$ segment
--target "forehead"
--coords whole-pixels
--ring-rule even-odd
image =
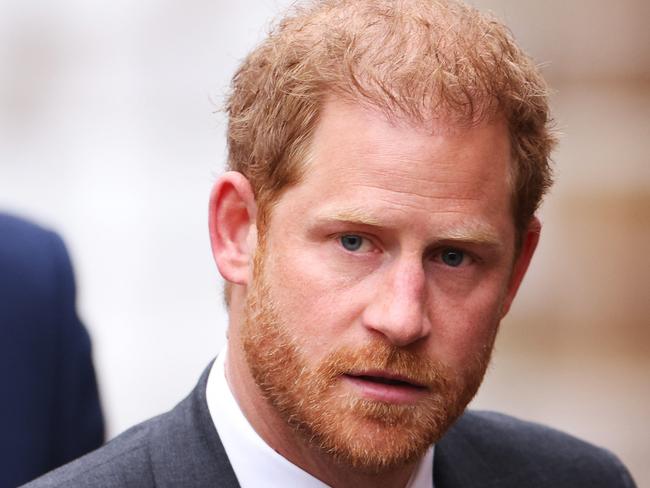
[[[381,225],[389,221],[399,223],[417,222],[427,225],[463,219],[475,227],[487,227],[491,219],[496,226],[510,220],[510,147],[506,122],[499,119],[463,128],[440,119],[425,126],[417,126],[401,121],[389,120],[380,112],[348,102],[330,99],[324,106],[319,124],[315,130],[301,182],[289,189],[282,200],[288,205],[296,204],[292,211],[310,215],[362,215],[374,225]]]

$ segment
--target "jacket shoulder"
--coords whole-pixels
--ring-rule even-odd
[[[551,428],[498,413],[481,411],[468,411],[457,421],[439,443],[436,449],[436,462],[442,464],[448,476],[462,482],[459,486],[494,486],[563,487],[587,486],[594,487],[635,487],[634,483],[628,471],[614,454],[570,435]],[[476,483],[477,476],[484,480],[494,480],[490,483]],[[440,486],[456,486],[457,483],[444,483]]]
[[[149,458],[149,446],[153,432],[155,432],[164,415],[152,419],[131,428],[120,435],[101,448],[57,469],[23,487],[26,488],[101,487],[139,487],[146,488],[155,486],[154,479]]]
[[[3,271],[0,275],[0,291],[2,291],[2,298],[7,304],[21,301],[22,296],[51,306],[62,292],[57,290],[63,286],[66,295],[74,293],[74,286],[70,261],[65,245],[59,235],[52,231],[25,220],[4,214],[0,214],[0,267]]]
[[[42,252],[44,248],[50,247],[53,240],[61,240],[56,233],[46,228],[27,220],[7,214],[0,213],[0,234],[2,237],[0,249],[2,250],[1,256],[21,259],[29,258],[34,259],[34,251],[38,251]]]
[[[197,488],[205,486],[218,486],[224,488],[238,488],[238,483],[210,416],[205,396],[208,375],[211,368],[211,363],[205,370],[193,391],[172,410],[136,426],[117,437],[103,447],[24,486],[28,488],[97,487],[118,488],[171,488],[181,486],[185,488]]]

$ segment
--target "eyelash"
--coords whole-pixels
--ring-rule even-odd
[[[451,268],[459,268],[467,266],[475,263],[476,261],[475,257],[470,253],[462,249],[454,247],[443,247],[436,251],[433,256],[435,261],[444,265]],[[459,264],[455,266],[445,262],[443,257],[446,252],[458,253],[462,255],[462,260]]]
[[[363,246],[365,242],[366,243],[372,246],[373,250],[377,247],[371,239],[361,234],[353,233],[345,233],[336,235],[336,239],[339,244],[342,248],[348,252],[353,253],[358,253],[359,251],[358,249],[356,250],[347,249],[342,242],[345,237],[355,237],[361,240],[359,248],[360,250]]]
[[[430,253],[430,259],[435,262],[450,268],[461,268],[479,262],[479,261],[472,253],[457,247],[441,247]],[[356,233],[342,233],[335,236],[338,243],[346,252],[354,254],[361,253],[359,251],[363,246],[365,242],[371,245],[375,248],[377,247],[369,237]],[[462,254],[462,261],[456,266],[444,262],[443,255],[447,252],[454,252]],[[361,239],[361,242],[358,249],[354,250],[348,249],[343,245],[342,240],[346,237],[355,237]]]

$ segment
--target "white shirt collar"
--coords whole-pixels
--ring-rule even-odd
[[[327,485],[292,463],[272,449],[255,431],[242,412],[228,385],[225,374],[225,364],[228,345],[226,344],[214,363],[209,374],[206,391],[207,403],[211,417],[241,488],[283,488],[289,486],[297,488],[327,488]],[[433,462],[434,450],[433,445],[422,458],[406,488],[433,488]]]

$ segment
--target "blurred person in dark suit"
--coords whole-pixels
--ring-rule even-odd
[[[13,488],[99,447],[104,441],[104,425],[92,360],[90,339],[76,312],[74,279],[70,259],[61,238],[53,232],[12,216],[0,214],[0,488]]]

